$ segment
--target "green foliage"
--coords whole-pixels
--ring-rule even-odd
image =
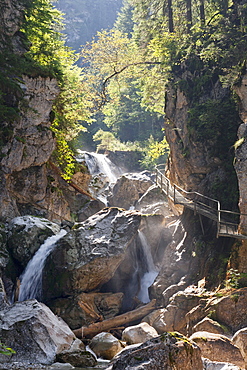
[[[0,354],[6,355],[9,356],[16,353],[13,349],[10,348],[1,343],[0,344]]]
[[[234,288],[232,289],[237,289],[239,286],[239,280],[241,279],[241,275],[238,271],[238,270],[231,268],[227,273],[227,277],[225,281],[225,286],[227,289]]]
[[[97,151],[108,151],[106,150],[115,151],[123,151],[140,150],[140,148],[137,143],[130,143],[132,142],[123,143],[115,137],[113,133],[109,131],[104,131],[101,129],[94,134],[93,139],[96,143],[99,142],[97,145]]]
[[[142,160],[141,161],[141,166],[142,168],[151,170],[155,168],[155,166],[159,164],[166,163],[167,158],[169,153],[169,146],[165,138],[164,139],[160,141],[156,141],[151,135],[147,142],[146,146],[143,150],[144,152],[144,156]]]

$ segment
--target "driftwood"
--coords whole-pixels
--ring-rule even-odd
[[[78,329],[73,330],[74,334],[79,338],[91,338],[97,334],[101,332],[109,330],[126,324],[131,322],[142,318],[154,310],[156,303],[155,299],[149,303],[134,310],[114,317],[103,321],[91,324],[87,327],[83,327]]]

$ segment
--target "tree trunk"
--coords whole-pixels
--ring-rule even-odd
[[[187,24],[187,33],[189,34],[191,32],[192,22],[192,9],[191,0],[186,0],[186,6],[187,12],[186,16]]]
[[[205,24],[205,11],[204,0],[200,0],[200,16],[201,26],[204,26]]]
[[[101,332],[110,330],[110,329],[118,327],[140,319],[147,315],[155,309],[156,301],[155,299],[150,302],[144,306],[142,306],[132,311],[114,317],[103,321],[91,324],[87,327],[83,327],[79,329],[73,330],[74,334],[79,338],[92,338],[97,334]]]
[[[168,24],[169,32],[172,33],[174,32],[173,14],[172,4],[172,0],[168,0]]]

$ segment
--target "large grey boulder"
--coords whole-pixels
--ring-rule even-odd
[[[11,254],[22,266],[24,268],[35,253],[48,237],[55,235],[59,231],[60,227],[56,224],[44,218],[37,217],[31,216],[22,216],[14,218],[9,224],[8,229],[8,238],[7,242],[8,248]]]
[[[153,182],[150,177],[148,173],[145,172],[141,173],[132,173],[123,175],[119,178],[114,186],[112,191],[112,195],[108,197],[108,201],[110,206],[115,206],[122,207],[128,210],[132,206],[134,206],[135,202],[147,191],[149,187],[153,185]]]
[[[22,302],[18,302],[0,312],[0,332],[1,342],[17,352],[7,359],[10,363],[19,362],[26,364],[34,363],[49,364],[54,362],[57,354],[63,351],[70,349],[76,339],[74,334],[64,321],[53,314],[49,308],[35,300],[30,300]],[[6,362],[6,356],[0,354],[0,363]]]
[[[188,339],[177,333],[172,334],[170,333],[166,333],[156,338],[154,338],[134,348],[124,350],[111,363],[107,370],[160,370],[162,369],[171,370],[175,369],[180,370],[203,370],[200,348],[194,343],[189,341]]]
[[[127,250],[129,246],[135,237],[141,220],[141,215],[135,211],[126,211],[116,208],[107,208],[92,216],[85,221],[76,225],[73,230],[60,240],[57,245],[48,258],[44,272],[43,285],[44,300],[73,295],[83,292],[89,292],[98,288],[111,279],[114,273],[124,258]]]

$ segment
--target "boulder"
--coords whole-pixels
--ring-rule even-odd
[[[107,319],[115,316],[119,314],[121,309],[122,301],[123,297],[123,293],[118,293],[114,294],[110,293],[93,293],[82,293],[78,295],[65,298],[60,298],[47,302],[47,304],[52,311],[61,318],[69,325],[71,329],[75,329],[81,326],[87,326],[92,323],[101,320]]]
[[[60,227],[56,224],[46,219],[32,216],[22,216],[14,218],[9,224],[8,231],[8,238],[7,242],[8,248],[11,254],[21,265],[24,268],[35,253],[44,242],[47,238],[55,234],[59,231]]]
[[[56,355],[65,350],[70,349],[76,339],[73,333],[64,321],[53,314],[45,305],[34,300],[30,300],[22,302],[18,302],[0,312],[0,332],[1,342],[16,351],[8,360],[10,362],[20,362],[27,365],[31,363],[51,364],[55,361]],[[6,356],[0,354],[0,362],[3,363],[6,361]]]
[[[160,214],[166,217],[170,217],[171,215],[171,210],[168,204],[167,198],[157,185],[152,185],[141,197],[141,198],[137,200],[135,207],[139,211],[144,214]]]
[[[123,369],[128,370],[132,369],[149,370],[159,370],[164,369],[171,370],[176,368],[178,370],[202,370],[203,368],[200,349],[195,343],[189,341],[188,339],[177,333],[165,333],[158,337],[151,339],[137,347],[125,350],[115,358],[107,369],[108,370],[121,370]]]
[[[209,310],[214,312],[214,316],[217,321],[223,323],[227,326],[234,332],[238,330],[247,326],[247,312],[246,308],[247,304],[247,288],[243,288],[232,291],[228,294],[224,296],[219,298],[215,298],[210,304]]]
[[[93,337],[89,345],[90,349],[98,356],[96,357],[100,357],[104,359],[110,360],[118,353],[122,350],[123,346],[120,341],[111,334],[107,332],[102,332]]]
[[[84,344],[78,339],[76,339],[70,348],[63,351],[57,354],[56,359],[58,361],[64,363],[68,363],[76,367],[92,367],[96,365],[97,361],[95,356],[90,352],[85,350]]]
[[[226,328],[221,325],[216,321],[209,318],[210,317],[205,317],[204,319],[200,321],[195,325],[192,327],[193,332],[197,332],[204,331],[212,333],[226,335]]]
[[[244,359],[246,367],[247,367],[247,328],[242,328],[244,329],[241,329],[235,333],[232,339],[233,344],[239,348],[242,355]]]
[[[127,250],[136,235],[140,223],[141,215],[135,211],[126,211],[116,208],[106,208],[92,216],[82,223],[78,223],[69,233],[58,242],[55,248],[48,257],[43,278],[43,293],[45,301],[56,298],[74,295],[83,292],[89,292],[101,287],[105,282],[109,281],[124,258]],[[55,282],[53,277],[56,276]]]
[[[133,344],[146,342],[148,340],[152,338],[158,337],[158,334],[156,330],[146,322],[143,322],[137,325],[128,327],[123,331],[122,336],[122,340],[127,342],[127,344]]]
[[[203,292],[199,289],[194,286],[190,286],[183,291],[178,292],[172,296],[169,303],[166,307],[160,314],[155,321],[154,326],[159,333],[166,331],[178,331],[183,334],[187,336],[187,330],[188,324],[186,315],[194,308],[197,307],[203,298]],[[207,295],[205,292],[205,298]],[[203,314],[206,316],[206,313]]]
[[[115,206],[122,207],[128,209],[133,206],[140,197],[146,192],[149,187],[153,185],[153,182],[150,177],[150,174],[146,172],[136,173],[124,174],[119,178],[114,186],[112,191],[112,195],[108,197],[108,201],[110,206]]]
[[[201,351],[203,357],[207,358],[212,361],[224,362],[228,362],[243,368],[245,367],[244,360],[238,347],[233,344],[229,338],[223,335],[205,332],[195,332],[189,339],[193,341],[200,347]]]
[[[223,362],[210,361],[210,360],[203,358],[203,369],[206,370],[240,370],[239,366],[234,365],[229,363]]]
[[[105,204],[101,201],[97,199],[89,201],[83,208],[81,208],[78,212],[78,221],[81,222],[85,221],[87,219],[94,214],[98,212],[102,209],[105,208]]]

